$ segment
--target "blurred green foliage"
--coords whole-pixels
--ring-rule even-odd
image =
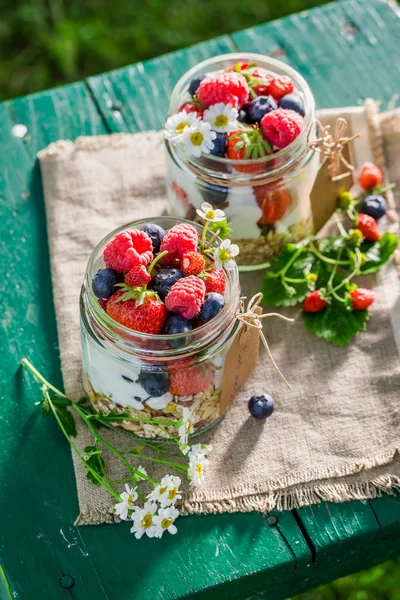
[[[339,579],[336,581],[301,595],[291,600],[400,600],[400,558],[376,566],[362,572]]]
[[[252,0],[248,3],[241,0],[142,0],[2,0],[0,14],[0,100],[6,99],[77,80],[118,67],[142,60],[214,37],[258,24],[324,3],[328,0]]]

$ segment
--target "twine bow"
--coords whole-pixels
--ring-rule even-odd
[[[352,141],[360,136],[360,132],[347,138],[344,134],[348,126],[346,119],[341,117],[336,120],[334,135],[330,131],[330,125],[323,126],[317,121],[319,127],[321,131],[321,137],[309,142],[309,147],[313,150],[320,152],[323,156],[322,166],[327,163],[327,168],[331,181],[336,181],[344,178],[348,176],[354,171],[354,167],[343,155],[343,149]],[[349,170],[341,174],[343,164]]]
[[[266,318],[275,316],[289,322],[293,322],[295,319],[288,318],[278,313],[274,313],[258,314],[256,310],[259,306],[263,298],[263,294],[260,292],[252,297],[249,301],[245,310],[243,301],[247,299],[244,297],[240,298],[239,312],[237,313],[236,318],[247,326],[255,328],[259,330],[260,338],[269,357],[274,367],[290,390],[292,388],[278,367],[272,355],[268,344],[263,332],[261,320]]]

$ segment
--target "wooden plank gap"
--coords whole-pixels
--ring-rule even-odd
[[[95,106],[107,131],[107,134],[118,133],[112,129],[105,114],[104,115],[104,110],[100,104],[96,95],[90,84],[89,77],[83,80],[82,82],[84,86]],[[118,113],[120,116],[121,120],[126,126],[128,129],[128,124],[125,118],[123,111],[123,105],[118,101],[113,101],[110,95],[109,99],[106,103],[107,107],[114,116]],[[137,126],[136,118],[131,117],[135,124]]]
[[[292,511],[292,513],[294,518],[308,546],[311,553],[311,559],[313,564],[315,564],[317,559],[317,553],[316,548],[303,523],[301,519],[298,514],[296,509]]]

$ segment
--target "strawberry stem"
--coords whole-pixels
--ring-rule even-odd
[[[168,251],[166,250],[157,255],[150,264],[147,269],[150,275],[151,275],[155,265],[156,265],[158,261],[166,255],[168,254]]]

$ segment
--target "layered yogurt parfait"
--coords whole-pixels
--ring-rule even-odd
[[[221,397],[225,362],[237,325],[236,316],[239,304],[239,283],[235,258],[239,249],[228,240],[217,237],[226,227],[223,212],[205,203],[199,213],[203,225],[168,217],[136,221],[111,233],[98,244],[89,261],[81,296],[81,320],[84,384],[95,410],[107,414],[125,413],[131,418],[115,423],[139,436],[150,438],[166,438],[175,433],[170,421],[183,419],[185,409],[189,409],[193,419],[193,433],[199,432],[215,422],[222,416]]]
[[[171,214],[192,219],[204,200],[224,210],[233,231],[233,239],[241,248],[238,264],[260,269],[286,243],[299,241],[312,231],[312,220],[310,196],[319,167],[319,157],[308,145],[316,136],[315,106],[310,88],[300,74],[281,62],[261,55],[237,53],[219,56],[201,63],[186,73],[176,85],[171,97],[169,115],[164,128],[166,150],[168,199]]]

